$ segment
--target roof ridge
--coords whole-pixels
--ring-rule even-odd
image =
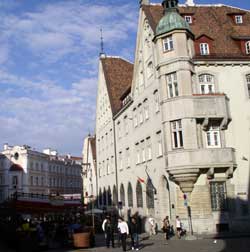
[[[129,60],[124,58],[125,57],[118,56],[112,55],[114,56],[110,55],[105,55],[107,56],[102,59],[108,58],[119,59],[120,59],[125,61],[129,63],[134,65],[134,63]]]

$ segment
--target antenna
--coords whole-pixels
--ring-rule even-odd
[[[101,49],[100,56],[104,56],[105,55],[104,50],[104,46],[103,35],[103,31],[101,27],[100,32],[101,38],[100,36],[101,42],[100,43]]]

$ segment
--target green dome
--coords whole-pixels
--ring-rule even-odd
[[[156,28],[156,36],[163,35],[161,34],[167,33],[174,30],[186,30],[192,33],[192,32],[189,25],[179,14],[176,10],[168,10],[165,14],[161,19],[158,24]]]

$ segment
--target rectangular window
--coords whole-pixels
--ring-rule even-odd
[[[206,43],[200,43],[200,54],[203,55],[209,55],[209,45]]]
[[[18,176],[13,176],[12,179],[12,184],[15,189],[18,184]]]
[[[210,187],[211,203],[212,209],[213,211],[217,211],[226,210],[227,209],[226,194],[226,183],[224,182],[210,182]]]
[[[129,168],[130,166],[130,152],[128,147],[126,150],[126,167]]]
[[[236,15],[235,18],[235,23],[238,24],[242,24],[243,23],[243,19],[241,15]]]
[[[157,157],[159,157],[163,155],[162,141],[161,136],[161,131],[160,131],[158,132],[157,133],[157,146],[156,144],[157,148]]]
[[[178,87],[177,78],[177,74],[175,73],[171,73],[173,74],[168,74],[166,77],[167,79],[168,95],[171,99],[171,97],[175,97],[179,95]]]
[[[207,133],[206,131],[207,143],[207,147],[210,148],[219,148],[221,147],[220,134],[220,130],[219,126],[217,126],[213,125],[209,127]]]
[[[165,52],[170,51],[174,49],[173,45],[173,41],[172,36],[169,36],[164,39],[163,40],[163,51]]]
[[[140,151],[141,150],[137,149],[136,156],[136,164],[140,164]]]
[[[248,96],[250,99],[250,75],[249,73],[246,77],[247,86]]]
[[[154,99],[155,111],[156,113],[159,112],[160,108],[159,99],[159,94],[157,90],[154,92]]]
[[[183,138],[182,125],[181,120],[179,120],[171,122],[172,138],[173,143],[173,147],[174,149],[179,148],[183,148]]]
[[[152,159],[152,149],[151,140],[149,136],[146,141],[147,146],[146,149],[147,154],[146,152],[147,158],[148,161]]]
[[[246,50],[246,54],[249,55],[250,53],[250,41],[249,41],[245,43]]]
[[[143,148],[142,151],[142,162],[145,162],[146,160],[145,148]]]
[[[123,168],[123,163],[122,156],[122,152],[119,152],[119,169],[122,170]]]
[[[188,24],[192,24],[192,16],[185,16],[185,18],[184,16],[185,20]]]
[[[133,115],[133,119],[134,127],[137,127],[138,125],[138,120],[136,111],[134,108]]]
[[[148,120],[149,118],[149,107],[147,104],[144,108],[144,112],[145,120]]]

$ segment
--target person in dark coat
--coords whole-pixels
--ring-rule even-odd
[[[113,249],[114,247],[114,229],[113,222],[112,224],[110,218],[108,218],[104,226],[104,230],[106,235],[105,238],[106,236],[106,245],[108,249],[110,246],[110,241],[112,244]]]
[[[140,227],[136,219],[137,218],[132,217],[130,225],[131,242],[131,247],[133,251],[135,248],[138,252],[139,248],[139,237]]]

